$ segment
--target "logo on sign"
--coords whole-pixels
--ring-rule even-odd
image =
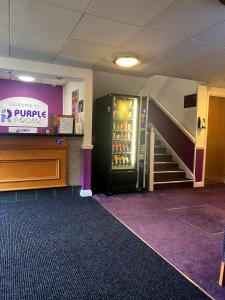
[[[1,122],[5,123],[4,122],[6,121],[11,122],[12,112],[8,109],[3,109],[1,112]]]
[[[0,126],[12,126],[35,127],[48,127],[48,105],[41,101],[36,99],[25,97],[14,97],[8,98],[0,101],[0,111],[1,115],[0,120]]]

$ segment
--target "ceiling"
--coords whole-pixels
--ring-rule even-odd
[[[219,0],[73,0],[0,0],[0,55],[32,60],[75,66],[84,66],[96,70],[146,77],[159,74],[208,82],[219,81],[225,81],[225,6],[220,5]],[[112,55],[122,52],[133,52],[141,55],[144,63],[127,71],[118,67],[112,62]]]
[[[26,75],[31,76],[35,78],[35,83],[40,83],[52,85],[53,87],[58,85],[62,85],[62,86],[69,82],[78,82],[82,81],[73,77],[67,77],[55,76],[47,74],[43,74],[34,72],[30,72],[18,71],[2,69],[0,67],[0,78],[3,79],[20,81],[21,80],[17,77],[20,75]]]

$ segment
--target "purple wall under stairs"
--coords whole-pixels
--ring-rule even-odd
[[[162,136],[171,147],[183,161],[192,173],[194,170],[194,161],[195,145],[180,129],[157,105],[154,101],[150,101],[149,106],[149,120]]]

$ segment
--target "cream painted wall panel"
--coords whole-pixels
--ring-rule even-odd
[[[81,184],[81,167],[82,169],[81,160],[81,147],[82,139],[80,138],[69,138],[68,141],[68,184],[74,186],[80,186]]]
[[[85,100],[84,97],[84,83],[82,82],[68,82],[63,88],[63,113],[66,114],[71,115],[72,113],[72,92],[78,89],[79,89],[79,100]]]
[[[198,87],[198,91],[197,110],[197,117],[199,117],[204,118],[207,122],[208,114],[208,108],[207,91],[207,87],[202,85]],[[205,146],[207,135],[207,130],[205,129],[198,129],[197,127],[196,134],[196,148],[204,148]]]
[[[85,101],[85,97],[84,82],[68,82],[63,88],[63,113],[67,115],[71,115],[72,113],[72,92],[78,89],[79,89],[79,100],[84,100],[84,103]],[[84,123],[85,121],[84,116],[85,118],[84,111],[83,113],[79,113],[79,120],[76,120],[76,122],[80,122],[82,123],[82,127],[84,130]],[[85,107],[85,103],[84,104]]]
[[[77,186],[81,185],[81,163],[82,159],[81,150],[82,138],[69,138],[68,141],[68,184],[73,186]],[[72,92],[78,89],[79,89],[79,100],[84,100],[84,82],[68,82],[63,88],[63,114],[70,115],[72,114]],[[83,112],[80,116],[81,120],[84,122],[83,118],[84,118]]]
[[[198,89],[199,82],[183,79],[174,78],[165,76],[157,75],[149,78],[144,87],[140,92],[141,96],[153,95],[169,112],[194,138],[196,134],[196,126],[197,108],[184,108],[184,96],[187,95],[197,93]]]

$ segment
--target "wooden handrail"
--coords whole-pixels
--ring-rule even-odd
[[[157,98],[152,95],[149,95],[149,99],[153,101],[170,119],[189,139],[194,143],[195,143],[195,139],[188,130],[183,127],[175,118],[159,101]]]

